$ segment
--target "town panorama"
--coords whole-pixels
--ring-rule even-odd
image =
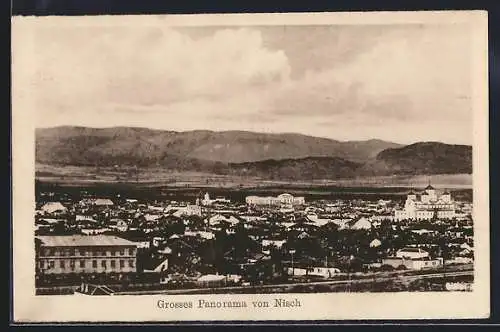
[[[463,190],[436,189],[430,184],[422,188],[401,189],[397,195],[389,196],[382,191],[366,189],[357,194],[334,197],[296,196],[286,192],[270,195],[255,195],[252,190],[230,189],[223,191],[214,189],[198,190],[177,196],[176,191],[166,191],[156,197],[85,190],[51,190],[46,188],[38,192],[35,222],[36,228],[36,294],[88,294],[92,295],[131,294],[164,294],[319,292],[471,291],[473,285],[472,268],[474,254],[472,208],[471,197]]]
[[[34,240],[36,251],[33,262],[37,295],[72,295],[277,293],[418,292],[448,291],[476,293],[482,287],[475,269],[480,265],[477,236],[484,227],[474,228],[474,208],[483,210],[476,192],[483,165],[478,166],[477,135],[488,131],[477,127],[478,87],[475,31],[468,20],[448,24],[389,22],[384,18],[378,23],[362,20],[354,24],[310,18],[310,24],[268,21],[255,24],[240,18],[221,24],[174,24],[169,17],[137,17],[141,24],[130,24],[119,17],[91,18],[83,24],[72,20],[26,20],[20,28],[26,42],[18,43],[16,98],[22,125],[36,132],[15,137],[33,137],[34,167],[35,183]],[[36,61],[28,61],[28,54],[36,54]]]

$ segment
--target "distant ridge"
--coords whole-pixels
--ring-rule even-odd
[[[302,158],[316,156],[333,156],[359,162],[375,157],[377,153],[385,149],[402,146],[400,144],[378,140],[340,142],[335,140],[292,133],[274,134],[243,131],[224,131],[218,132],[206,130],[200,130],[179,132],[130,127],[96,128],[61,126],[63,127],[36,129],[37,161],[49,163],[57,162],[79,164],[92,164],[94,160],[105,156],[110,157],[121,156],[129,158],[134,156],[160,159],[164,156],[178,155],[183,157],[229,163],[249,162],[273,159]]]
[[[370,164],[370,169],[375,170],[380,170],[384,173],[411,175],[432,174],[457,174],[461,173],[472,174],[472,147],[465,145],[453,145],[436,142],[420,142],[409,145],[403,147],[386,149],[378,154],[374,163]]]
[[[344,159],[333,157],[306,157],[308,158],[294,159],[268,160],[255,162],[234,164],[229,164],[230,174],[249,176],[262,177],[273,180],[316,180],[332,178],[351,178],[355,176],[357,170],[364,164],[352,162]]]
[[[145,167],[159,167],[180,171],[199,171],[217,174],[226,174],[276,179],[333,179],[359,176],[405,174],[447,174],[472,173],[472,147],[463,145],[452,145],[436,142],[425,142],[412,144],[408,146],[376,139],[361,141],[341,141],[292,133],[274,134],[243,131],[220,131],[198,130],[181,132],[132,127],[97,128],[63,126],[50,128],[40,128],[36,130],[36,163],[52,165],[98,166],[123,165]]]

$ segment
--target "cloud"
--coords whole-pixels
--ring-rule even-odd
[[[38,126],[69,124],[95,126],[131,125],[174,130],[209,129],[216,130],[246,130],[280,132],[295,132],[341,139],[381,138],[400,142],[445,138],[449,141],[465,141],[470,136],[463,133],[471,124],[470,83],[471,68],[469,31],[466,25],[388,26],[336,26],[296,27],[285,29],[281,27],[211,28],[198,34],[193,28],[172,29],[158,24],[133,26],[48,26],[38,23],[34,32],[36,67],[23,83],[30,84],[37,111]],[[448,124],[448,130],[442,131],[444,124]]]
[[[373,119],[380,118],[388,120],[419,121],[423,118],[432,118],[438,121],[449,119],[459,119],[466,122],[471,120],[472,116],[470,108],[470,87],[471,61],[467,47],[469,44],[467,30],[443,26],[427,27],[415,27],[389,30],[384,34],[376,36],[377,42],[369,48],[331,68],[306,72],[303,78],[284,88],[273,98],[268,111],[281,115],[314,117],[335,118],[342,116],[344,121],[358,119],[360,125],[367,124]]]
[[[52,29],[37,31],[37,56],[39,63],[37,72],[33,78],[40,107],[60,111],[71,109],[71,112],[105,103],[128,105],[154,105],[163,106],[166,111],[177,105],[184,105],[194,98],[203,99],[209,102],[257,86],[264,87],[269,84],[286,81],[291,73],[286,55],[281,50],[270,50],[265,48],[259,31],[248,29],[227,29],[219,30],[207,37],[195,40],[184,34],[168,28],[147,27],[137,30],[124,28],[118,29],[109,28],[98,33],[89,29],[85,31],[75,27],[61,33],[52,34]]]

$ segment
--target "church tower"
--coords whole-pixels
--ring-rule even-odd
[[[435,200],[437,199],[436,192],[435,188],[429,183],[429,184],[425,189],[426,194],[429,196],[429,200]]]
[[[451,193],[447,190],[446,191],[445,190],[441,196],[442,201],[446,203],[451,203],[452,201],[451,197]]]
[[[415,201],[417,198],[415,191],[413,189],[408,193],[407,198],[408,200],[412,200]]]

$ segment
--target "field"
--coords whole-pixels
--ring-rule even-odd
[[[379,177],[333,181],[289,182],[266,181],[254,178],[242,178],[218,176],[201,173],[180,173],[158,168],[141,170],[138,176],[130,176],[130,170],[110,168],[75,167],[71,166],[57,167],[38,164],[36,178],[36,193],[51,192],[67,196],[74,196],[77,200],[83,190],[101,197],[115,197],[119,195],[130,198],[151,199],[164,199],[192,201],[202,193],[209,192],[211,196],[224,196],[235,202],[243,202],[247,195],[276,195],[285,192],[298,196],[303,196],[308,200],[329,199],[402,199],[407,193],[410,187],[423,188],[431,181],[435,187],[451,189],[457,199],[471,200],[471,175],[442,175],[411,177]]]
[[[178,172],[161,168],[153,168],[139,169],[112,167],[101,168],[77,166],[66,166],[36,165],[36,179],[41,182],[65,185],[69,186],[73,185],[78,186],[96,184],[116,184],[120,183],[127,184],[136,184],[149,187],[194,188],[251,188],[288,187],[302,188],[313,187],[400,187],[404,188],[413,187],[425,187],[430,181],[436,188],[445,187],[451,189],[466,189],[472,187],[472,176],[468,174],[455,174],[420,176],[385,176],[332,180],[317,180],[305,182],[268,181],[257,178],[247,177],[223,176],[211,174],[194,172]]]

